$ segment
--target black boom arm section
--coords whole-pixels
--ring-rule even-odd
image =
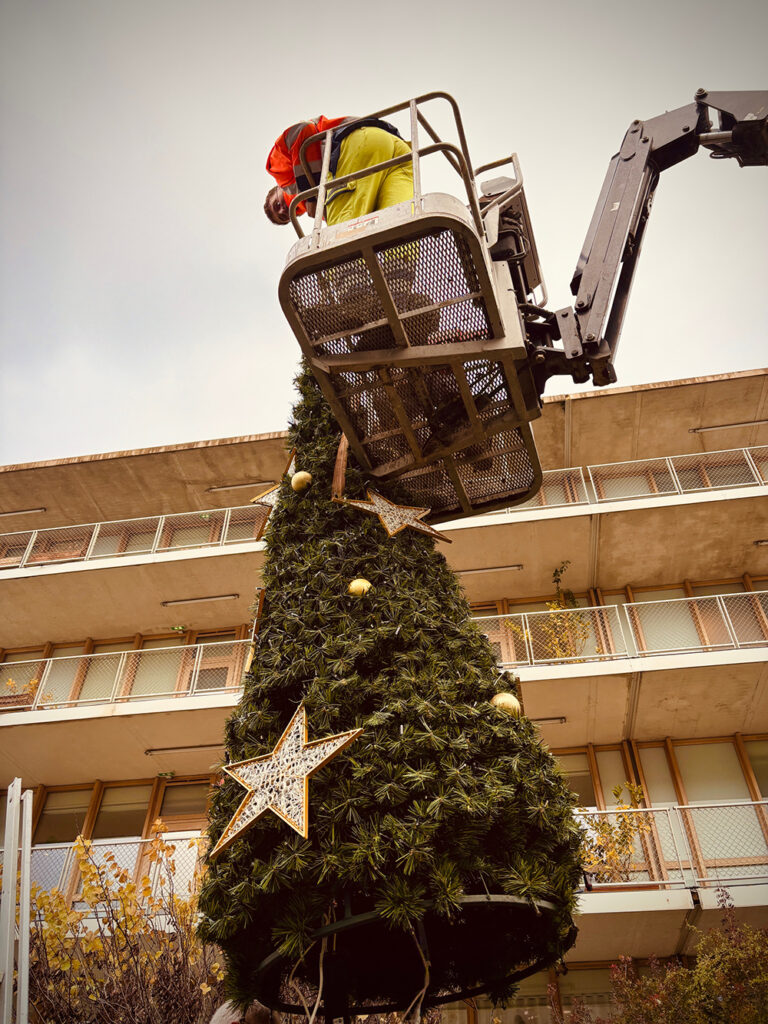
[[[618,153],[612,158],[571,284],[576,303],[543,318],[528,316],[533,372],[540,395],[549,376],[566,374],[583,383],[591,377],[595,385],[607,385],[617,380],[613,363],[653,196],[661,172],[695,154],[701,146],[715,159],[735,158],[742,167],[768,165],[768,92],[709,92],[699,89],[693,103],[645,121],[632,121]],[[562,339],[562,347],[552,344]]]

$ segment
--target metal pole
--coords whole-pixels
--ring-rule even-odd
[[[33,796],[31,790],[26,790],[21,797],[21,835],[20,839],[21,867],[19,905],[19,933],[17,963],[17,991],[16,1024],[28,1024],[29,1003],[29,973],[30,919],[31,849]]]
[[[0,1021],[10,1024],[12,1016],[14,977],[14,961],[18,839],[21,796],[21,778],[15,778],[9,787],[7,795],[6,826],[4,844],[2,898],[0,905]]]
[[[18,568],[21,568],[25,566],[28,558],[29,557],[38,537],[38,531],[34,530],[31,535],[26,548],[18,564]]]

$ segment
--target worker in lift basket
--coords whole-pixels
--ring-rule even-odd
[[[331,118],[320,116],[316,120],[300,122],[285,130],[277,139],[268,156],[266,168],[278,183],[267,194],[264,209],[269,220],[276,224],[288,224],[289,218],[288,207],[293,196],[311,187],[319,180],[322,163],[322,141],[309,145],[305,153],[316,182],[310,182],[305,175],[300,160],[301,147],[308,138],[332,129],[329,183],[326,196],[325,217],[330,226],[413,198],[413,169],[410,161],[371,174],[334,189],[331,180],[394,158],[411,154],[410,145],[403,140],[394,126],[385,121],[369,117],[351,124],[351,117]],[[298,204],[297,212],[314,215],[316,205],[314,201]]]
[[[375,172],[335,188],[331,181],[394,158],[411,155],[411,148],[391,123],[375,118],[354,119],[350,117],[330,118],[321,116],[315,120],[300,122],[285,130],[277,139],[268,156],[266,167],[278,184],[267,193],[264,209],[269,220],[276,224],[288,224],[290,199],[314,185],[320,179],[324,142],[320,139],[308,146],[305,155],[316,182],[308,181],[301,164],[300,153],[305,140],[332,129],[329,175],[324,212],[327,224],[334,225],[413,198],[413,167],[411,161]],[[378,316],[378,301],[364,278],[353,268],[331,274],[336,295],[337,318],[348,312],[350,326]],[[418,245],[412,244],[385,253],[382,258],[384,270],[398,308],[410,309],[431,302],[426,296],[412,296],[417,264]],[[316,201],[298,203],[297,213],[316,214]],[[424,325],[427,330],[435,328],[440,314],[432,313]]]

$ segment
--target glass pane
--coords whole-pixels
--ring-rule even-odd
[[[200,526],[186,527],[169,530],[167,535],[164,539],[163,547],[183,547],[203,545],[209,543],[210,528],[206,525]]]
[[[711,585],[696,585],[692,587],[693,591],[696,596],[703,596],[741,593],[745,592],[744,584],[738,582],[733,583],[723,583]]]
[[[703,803],[710,804],[735,800],[750,800],[750,795],[741,768],[735,748],[730,742],[683,745],[675,745],[675,753],[688,800],[690,804]]]
[[[627,771],[624,765],[621,751],[596,751],[596,757],[605,804],[609,808],[616,806],[617,801],[613,795],[612,791],[615,786],[623,785],[627,779]],[[621,795],[621,803],[630,803],[629,796],[625,788]]]
[[[656,807],[671,807],[678,803],[677,797],[668,763],[665,749],[661,747],[640,748],[640,758],[648,796],[651,806]]]
[[[92,789],[56,792],[47,794],[44,808],[34,833],[33,843],[66,843],[74,841],[82,829],[91,799]]]
[[[747,741],[745,745],[750,763],[763,798],[768,800],[768,740],[759,740],[757,741]]]
[[[565,774],[567,782],[572,791],[577,794],[579,806],[591,808],[596,807],[596,802],[594,786],[586,754],[568,754],[555,756]]]
[[[145,821],[152,788],[151,784],[107,788],[104,792],[97,816],[93,832],[93,839],[100,839],[127,836],[141,836]]]
[[[558,980],[563,1007],[566,1011],[572,1007],[575,1001],[579,1000],[596,1015],[605,1016],[612,1004],[610,977],[610,973],[608,968],[590,969],[584,970],[569,970],[567,974],[560,976]]]
[[[175,817],[186,817],[197,816],[204,820],[206,815],[206,805],[210,787],[209,782],[167,785],[164,792],[160,813],[160,817],[164,819]]]
[[[206,644],[230,641],[234,640],[236,636],[236,631],[234,630],[215,634],[198,635],[196,642],[199,644]]]

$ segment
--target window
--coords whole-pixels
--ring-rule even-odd
[[[171,830],[188,830],[205,826],[207,811],[207,802],[210,791],[210,782],[206,780],[201,782],[179,783],[168,783],[164,790],[159,816]]]
[[[745,744],[746,751],[762,797],[764,799],[768,799],[768,738],[763,740],[747,741]]]
[[[152,783],[145,784],[108,787],[104,790],[92,832],[92,839],[104,839],[122,837],[140,837],[143,831],[152,790]]]
[[[85,789],[48,792],[42,813],[38,821],[33,840],[34,844],[47,843],[71,843],[83,829],[91,800],[92,788]]]
[[[750,795],[734,745],[730,742],[675,744],[675,755],[680,771],[688,802],[692,804],[713,804],[738,800],[750,800]]]
[[[593,808],[597,806],[594,784],[589,765],[587,753],[557,754],[557,760],[566,776],[569,787],[577,796],[578,806]]]
[[[232,632],[209,634],[198,636],[197,641],[201,648],[194,686],[194,692],[222,689],[239,685],[242,671],[243,645],[234,643],[237,633]]]

